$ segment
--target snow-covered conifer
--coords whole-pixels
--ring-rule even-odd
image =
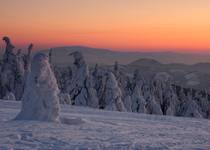
[[[68,88],[68,90],[75,105],[89,106],[92,107],[97,108],[98,106],[98,101],[97,94],[92,84],[91,76],[89,73],[89,69],[87,64],[81,52],[74,52],[69,55],[73,55],[74,59],[74,65],[72,71],[72,79]]]
[[[119,89],[117,81],[113,73],[112,72],[108,72],[107,75],[106,87],[105,94],[105,102],[106,104],[105,109],[108,110],[122,111],[126,111],[126,110],[122,101],[122,94],[120,88]]]
[[[21,111],[17,116],[15,119],[20,120],[30,120],[49,121],[59,121],[59,112],[60,108],[59,101],[59,96],[58,98],[59,91],[56,80],[54,74],[51,69],[48,58],[48,56],[42,53],[37,53],[34,57],[32,62],[31,71],[27,79],[26,86],[22,99],[22,106]]]
[[[59,96],[60,100],[60,104],[64,104],[71,105],[71,99],[69,94],[67,93],[60,93]]]

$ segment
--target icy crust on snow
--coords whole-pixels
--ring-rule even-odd
[[[163,150],[174,149],[178,150],[182,149],[187,150],[195,149],[210,150],[210,121],[203,119],[188,118],[150,115],[111,111],[106,111],[88,108],[87,107],[69,106],[61,106],[61,117],[64,123],[58,123],[34,121],[10,121],[19,111],[21,103],[13,101],[0,101],[0,150],[13,149],[60,149],[64,150],[79,149],[98,149],[102,150],[113,149],[118,149],[153,150]]]

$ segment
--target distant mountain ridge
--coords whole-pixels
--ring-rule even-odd
[[[143,58],[141,58],[129,64],[130,65],[136,65],[139,66],[137,65],[151,66],[159,66],[163,64],[153,59]]]
[[[176,84],[181,85],[185,87],[190,87],[198,89],[209,89],[210,91],[210,63],[198,63],[190,65],[191,64],[174,63],[164,64],[152,59],[147,59],[143,58],[145,59],[139,59],[127,65],[127,69],[130,73],[137,69],[140,71],[143,76],[152,78],[150,77],[154,76],[157,73],[164,72],[172,76],[176,83]],[[196,83],[197,84],[192,84],[192,83]]]
[[[58,47],[52,48],[53,50],[53,61],[55,64],[62,65],[66,65],[71,63],[72,62],[72,58],[68,54],[74,51],[78,51],[82,52],[85,57],[87,62],[90,64],[94,64],[96,63],[110,65],[114,64],[115,61],[117,61],[121,64],[129,64],[139,59],[144,58],[157,60],[157,61],[165,64],[172,63],[181,63],[188,64],[203,63],[210,62],[210,54],[205,54],[207,55],[201,54],[186,54],[171,52],[124,52],[114,51],[106,49],[94,48],[79,46],[70,46],[68,47]],[[50,50],[43,50],[41,51],[47,52]]]

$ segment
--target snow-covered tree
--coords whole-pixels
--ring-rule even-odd
[[[72,102],[71,101],[70,95],[67,93],[60,93],[59,96],[60,100],[60,104],[64,104],[71,105]]]
[[[123,102],[125,107],[128,112],[132,112],[133,111],[132,108],[132,101],[131,96],[133,92],[131,91],[133,91],[132,87],[133,87],[131,80],[132,79],[128,76],[127,76],[125,89],[124,90],[125,92],[123,98]]]
[[[88,106],[96,108],[98,107],[98,101],[97,94],[92,84],[91,77],[91,76],[89,73],[89,69],[87,64],[81,52],[74,52],[69,55],[73,55],[75,62],[74,60],[74,65],[72,69],[72,79],[69,86],[68,85],[68,90],[70,94],[74,104],[77,105]]]
[[[57,80],[58,82],[59,89],[64,93],[68,93],[68,88],[71,83],[72,75],[72,71],[71,67],[63,68],[59,68],[61,67],[54,66],[53,69],[54,67],[54,72]]]
[[[85,86],[85,87],[87,91],[87,106],[89,106],[93,108],[99,108],[99,101],[97,96],[97,92],[95,88],[94,89],[93,81],[93,77],[91,75],[86,79]]]
[[[93,83],[92,84],[94,85],[94,89],[96,89],[98,99],[99,103],[98,101],[99,105],[99,108],[104,109],[105,107],[105,100],[104,96],[105,94],[106,78],[105,71],[99,68],[97,64],[96,64],[92,74],[92,79]]]
[[[14,90],[17,100],[20,100],[22,96],[24,90],[25,80],[25,73],[24,64],[23,55],[21,51],[21,49],[19,49],[16,55],[16,65],[17,63],[16,68],[17,66],[15,73],[15,81]]]
[[[156,101],[154,97],[155,96],[152,96],[148,97],[147,101],[147,105],[146,106],[147,112],[148,114],[152,114],[163,115],[163,113],[160,106]]]
[[[116,61],[114,65],[114,69],[113,72],[115,76],[118,83],[118,85],[121,90],[123,97],[127,96],[126,95],[126,91],[125,90],[127,89],[125,89],[127,85],[127,76],[123,67],[119,65],[120,64]]]
[[[165,90],[164,103],[166,105],[165,108],[164,112],[165,110],[165,115],[169,115],[172,116],[176,115],[177,111],[177,107],[178,103],[179,103],[178,98],[175,92],[171,86],[170,86]]]
[[[162,112],[160,104],[156,101],[154,94],[154,91],[152,91],[152,87],[148,84],[144,84],[142,88],[143,95],[145,99],[146,103],[146,109],[148,114],[152,114],[163,115],[163,112]]]
[[[192,117],[199,118],[203,118],[202,114],[201,113],[201,109],[194,100],[189,100],[185,103],[184,107],[184,111],[182,115],[186,117]]]
[[[161,107],[161,109],[164,115],[176,115],[177,111],[178,99],[177,94],[173,87],[172,86],[171,81],[172,83],[172,77],[168,74],[164,72],[159,72],[161,73],[157,73],[153,80],[152,88],[153,90],[154,95],[156,102],[158,102]]]
[[[0,80],[1,84],[1,97],[7,96],[5,95],[10,91],[14,93],[15,92],[14,87],[15,87],[16,73],[17,64],[16,61],[16,57],[13,51],[14,47],[9,38],[7,37],[3,37],[3,41],[5,42],[6,46],[5,52],[3,56],[3,60],[1,68]]]
[[[31,69],[31,55],[33,47],[33,46],[32,42],[28,47],[28,51],[27,54],[24,54],[24,64],[25,74],[25,78],[26,78]]]
[[[22,96],[25,84],[25,81],[28,73],[30,69],[30,53],[26,55],[24,53],[23,55],[20,49],[19,49],[15,55],[14,51],[14,47],[15,48],[8,37],[3,37],[3,41],[5,42],[6,46],[5,52],[3,56],[3,59],[0,72],[1,72],[0,77],[0,92],[1,90],[0,95],[1,98],[6,96],[6,95],[9,91],[7,90],[10,90],[15,96],[17,100],[20,100]],[[28,49],[30,52],[33,46],[33,45],[30,45]]]
[[[106,106],[105,107],[106,110],[124,111],[126,111],[126,110],[122,101],[122,94],[117,82],[117,81],[113,73],[112,72],[108,72],[107,75],[106,87],[105,92],[105,96],[104,94]]]
[[[138,85],[136,85],[133,90],[132,97],[131,95],[132,105],[132,110],[133,112],[146,113],[146,107],[145,109],[146,102],[142,94],[141,95],[141,90]]]
[[[127,94],[124,98],[123,101],[124,106],[127,112],[132,112],[132,101],[131,96]]]
[[[10,92],[6,93],[6,95],[2,98],[5,100],[14,100],[15,101],[16,100],[15,95],[11,92]]]
[[[73,104],[77,105],[81,105],[86,106],[87,104],[87,92],[85,88],[85,82],[87,78],[89,75],[89,70],[87,64],[86,64],[82,54],[79,52],[74,52],[69,55],[73,55],[74,59],[75,59],[74,64],[72,70],[72,79],[68,87],[68,90],[71,96],[71,98],[73,102]]]
[[[50,49],[49,52],[49,62],[52,66],[52,57],[53,49]]]
[[[22,99],[22,106],[21,111],[17,116],[15,119],[20,120],[29,120],[50,121],[59,121],[59,112],[60,108],[59,101],[59,96],[58,98],[59,90],[57,84],[57,82],[53,72],[51,69],[49,62],[48,56],[42,53],[37,53],[34,57],[32,62],[31,71],[27,79],[26,86]]]

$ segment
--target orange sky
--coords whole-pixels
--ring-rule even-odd
[[[191,51],[195,52],[202,51],[210,51],[210,0],[5,0],[0,2],[0,36],[7,35],[11,37],[16,45],[26,45],[31,42],[35,44],[37,48],[70,45],[83,45],[102,48],[107,48],[119,50],[141,50],[162,51],[166,50],[179,51]],[[3,44],[1,40],[1,45]]]

